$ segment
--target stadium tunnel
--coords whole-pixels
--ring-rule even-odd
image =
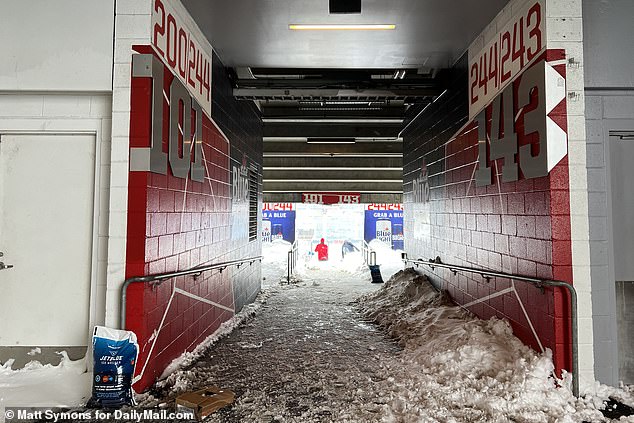
[[[531,285],[506,277],[489,277],[456,268],[476,269],[572,284],[578,294],[577,318],[578,373],[587,381],[632,383],[632,316],[624,312],[634,299],[632,262],[634,194],[625,181],[631,180],[634,129],[633,30],[629,23],[634,7],[628,0],[499,0],[480,2],[335,0],[297,1],[108,0],[83,2],[18,2],[5,5],[0,27],[17,41],[6,45],[0,80],[0,249],[0,361],[28,362],[32,349],[41,348],[41,361],[56,361],[54,352],[64,347],[74,358],[85,355],[94,324],[134,330],[141,345],[135,389],[146,390],[177,355],[193,349],[260,292],[261,203],[317,203],[404,204],[404,249],[409,258],[448,264],[450,268],[420,266],[436,286],[447,291],[453,300],[483,318],[498,316],[508,319],[518,337],[537,350],[552,349],[557,370],[573,368],[572,304],[569,292],[563,288]],[[43,13],[32,15],[32,3]]]

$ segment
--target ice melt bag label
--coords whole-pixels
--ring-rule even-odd
[[[92,407],[104,407],[113,408],[125,405],[134,405],[134,399],[132,391],[132,380],[139,349],[136,336],[133,332],[108,328],[96,325],[93,335],[93,356],[94,360],[92,392],[92,397],[88,405]]]

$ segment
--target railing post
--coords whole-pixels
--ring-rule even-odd
[[[363,239],[362,249],[362,253],[364,261],[364,264],[371,265],[372,255],[374,253],[370,248],[368,243],[364,240]]]
[[[572,382],[573,394],[575,397],[579,397],[579,380],[578,357],[578,325],[577,302],[577,296],[576,289],[571,285],[565,282],[559,281],[545,281],[542,285],[550,286],[565,287],[569,292],[571,297],[570,301],[571,305],[571,316],[572,346],[572,363],[573,367],[572,372],[573,379]]]
[[[295,270],[297,265],[298,253],[298,247],[297,242],[296,240],[293,244],[293,273]]]
[[[287,264],[287,283],[290,283],[291,272],[292,260],[292,249],[288,251]]]

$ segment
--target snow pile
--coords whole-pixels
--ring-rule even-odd
[[[282,240],[274,240],[271,242],[262,243],[262,253],[263,257],[261,267],[262,269],[263,285],[266,286],[278,285],[283,278],[285,282],[287,274],[287,262],[288,252],[291,248],[291,244],[289,242]]]
[[[336,244],[330,245],[329,259],[325,261],[319,261],[317,255],[310,248],[304,249],[301,244],[294,273],[295,279],[299,280],[316,271],[340,271],[346,274],[346,277],[352,276],[364,281],[371,281],[368,265],[363,262],[363,255],[361,251],[347,253],[342,259],[340,249]],[[276,285],[280,282],[285,283],[287,275],[287,256],[292,244],[282,240],[278,240],[270,243],[263,243],[263,253],[262,272],[264,281],[263,286]],[[403,264],[400,251],[391,250],[391,247],[378,240],[374,240],[369,243],[371,249],[376,252],[376,261],[379,266],[384,280],[388,280],[393,274],[403,269]]]
[[[370,281],[370,273],[367,265],[363,261],[363,256],[361,252],[354,252],[346,254],[342,260],[333,262],[333,270],[341,271],[346,273],[350,276],[362,280]]]
[[[50,364],[44,365],[37,361],[32,361],[26,364],[24,368],[12,370],[13,359],[8,360],[0,368],[0,408],[5,407],[23,406],[36,407],[75,407],[85,404],[91,394],[92,373],[87,372],[86,358],[74,361],[70,360],[66,351],[60,351],[61,361],[56,367]],[[37,347],[28,355],[34,355],[38,353]]]
[[[392,376],[387,380],[393,393],[391,402],[384,407],[384,418],[389,421],[413,421],[414,416],[426,421],[486,421],[559,422],[604,421],[593,399],[576,399],[569,390],[570,379],[563,381],[553,377],[554,368],[550,351],[539,355],[516,338],[507,322],[494,318],[487,321],[478,319],[463,309],[452,305],[446,296],[437,292],[425,277],[419,275],[411,268],[398,273],[380,290],[362,297],[356,302],[363,313],[382,327],[404,347],[400,365],[386,365],[386,371]]]
[[[377,239],[374,239],[368,244],[370,248],[376,252],[376,264],[380,265],[380,268],[383,280],[387,281],[395,274],[404,268],[400,250],[394,250],[388,245]]]

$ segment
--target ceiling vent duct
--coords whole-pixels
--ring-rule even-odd
[[[329,0],[329,14],[361,14],[361,0]]]

